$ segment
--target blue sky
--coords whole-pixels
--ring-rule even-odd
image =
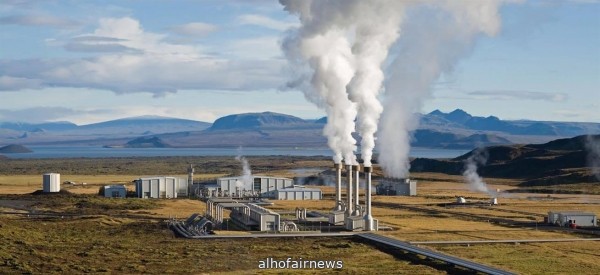
[[[132,0],[104,1],[3,0],[0,7],[0,121],[70,121],[83,124],[131,116],[156,115],[186,118],[211,122],[221,116],[234,113],[269,111],[281,112],[307,118],[321,117],[325,114],[306,100],[301,91],[280,90],[289,79],[287,63],[279,47],[285,31],[298,25],[297,19],[287,14],[276,1],[253,0],[221,1],[136,1]],[[504,119],[522,119],[600,122],[600,3],[590,0],[538,1],[505,5],[501,10],[503,21],[502,31],[496,37],[481,37],[470,54],[459,63],[451,74],[445,75],[433,85],[433,96],[425,105],[422,111],[463,109],[470,113],[483,116],[494,115]]]

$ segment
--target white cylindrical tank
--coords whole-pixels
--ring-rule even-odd
[[[498,202],[496,197],[492,197],[494,198],[491,198],[490,203],[492,205],[497,205],[498,203]]]
[[[60,174],[56,173],[47,173],[43,175],[43,192],[47,193],[52,192],[59,192],[60,190]]]

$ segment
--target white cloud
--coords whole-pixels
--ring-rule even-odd
[[[69,40],[64,46],[67,50],[99,53],[100,55],[78,59],[12,60],[8,59],[0,60],[0,76],[4,76],[4,90],[17,90],[30,87],[28,79],[35,79],[38,87],[69,87],[92,88],[110,90],[118,93],[141,92],[150,92],[159,96],[182,89],[197,89],[236,90],[274,88],[282,83],[281,70],[285,65],[285,61],[258,57],[230,59],[205,54],[199,45],[185,45],[170,43],[167,39],[168,35],[145,31],[137,20],[129,17],[122,18],[104,18],[100,20],[98,28],[92,32],[79,35]]]
[[[20,77],[15,77],[0,75],[0,91],[22,90],[23,89],[36,89],[41,87],[41,81],[37,79],[31,79]]]
[[[567,94],[561,93],[539,92],[528,91],[508,90],[492,90],[488,91],[477,91],[469,92],[468,95],[476,99],[491,100],[539,100],[555,102],[562,102],[566,101],[568,97]]]
[[[15,15],[0,17],[0,25],[10,25],[33,26],[45,26],[57,28],[73,28],[79,26],[80,24],[79,22],[62,18],[49,15],[37,14],[39,15]]]
[[[264,36],[266,37],[261,37],[249,39],[242,39],[237,41],[229,46],[228,50],[230,54],[241,58],[249,56],[253,56],[257,58],[278,58],[282,57],[282,50],[281,52],[279,37],[269,36]]]
[[[202,37],[217,30],[219,28],[216,26],[211,24],[199,22],[190,23],[176,26],[170,28],[174,33],[185,36]]]
[[[275,30],[282,31],[286,30],[290,28],[299,26],[298,23],[282,21],[276,20],[265,16],[254,14],[246,14],[238,17],[240,24],[245,25],[253,25],[262,27]]]
[[[29,108],[16,110],[12,110],[0,109],[0,121],[19,122],[42,122],[59,120],[65,117],[80,113],[77,111],[72,109],[61,107],[36,107],[34,108]]]

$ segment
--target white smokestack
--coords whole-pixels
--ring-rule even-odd
[[[348,165],[346,166],[347,170],[347,193],[346,191],[347,198],[346,215],[350,217],[353,213],[354,204],[353,203],[353,178],[352,165]]]
[[[365,229],[366,231],[370,231],[374,230],[373,225],[373,220],[371,208],[371,178],[372,168],[370,167],[364,166],[365,180],[365,214],[364,218],[365,222]]]
[[[463,175],[465,179],[469,185],[469,189],[472,191],[482,192],[486,193],[491,194],[491,193],[486,184],[477,172],[478,166],[484,165],[487,161],[488,155],[484,148],[479,148],[474,150],[464,163],[465,163]]]

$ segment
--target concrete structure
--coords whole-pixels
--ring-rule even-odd
[[[209,198],[206,203],[206,216],[213,220],[217,226],[223,227],[224,218],[223,213],[223,209],[231,209],[230,217],[233,223],[246,230],[259,231],[280,231],[281,222],[279,214],[270,210],[252,203],[240,203],[234,200],[225,198]]]
[[[354,231],[361,230],[361,231],[364,230],[364,217],[360,216],[349,216],[351,217],[346,217],[345,222],[345,226],[346,230]]]
[[[60,192],[60,174],[56,173],[47,173],[43,175],[43,192],[48,193]]]
[[[127,188],[123,185],[105,185],[102,190],[104,197],[117,198],[125,198],[127,193]]]
[[[323,197],[320,189],[312,188],[304,188],[296,187],[294,188],[287,188],[276,190],[273,193],[272,198],[279,200],[319,200]]]
[[[365,181],[365,190],[366,188],[365,197],[365,204],[364,223],[363,227],[365,231],[374,231],[378,230],[378,221],[373,219],[372,214],[371,200],[372,194],[372,167],[364,167]]]
[[[139,198],[176,198],[179,196],[187,196],[188,189],[187,184],[187,180],[183,178],[160,176],[154,177],[148,177],[140,178],[134,181],[135,183],[136,196]]]
[[[354,180],[353,191],[354,189],[354,209],[352,213],[352,216],[357,216],[361,215],[360,210],[359,194],[360,172],[359,170],[360,166],[358,165],[353,165],[352,167],[355,173]]]
[[[293,188],[294,186],[293,180],[288,178],[283,178],[263,176],[252,176],[252,186],[244,186],[244,179],[241,177],[225,177],[217,179],[217,185],[223,196],[239,196],[239,194],[246,192],[253,192],[260,196],[266,196],[273,191],[286,188]]]
[[[353,202],[353,180],[352,165],[346,165],[347,177],[347,182],[346,203],[346,216],[351,216],[353,212],[354,203]]]
[[[589,227],[593,226],[597,226],[597,218],[596,214],[588,212],[572,211],[549,211],[548,214],[548,224],[555,224],[561,226],[568,226],[571,224],[575,224],[578,226]]]
[[[417,196],[417,181],[406,179],[382,178],[376,188],[377,195],[405,196]]]
[[[225,177],[216,179],[216,183],[212,184],[202,184],[195,186],[193,192],[201,197],[210,198],[224,197],[237,198],[246,198],[250,197],[259,198],[268,198],[282,200],[320,200],[322,196],[321,190],[314,188],[307,188],[295,185],[292,179],[284,178],[261,176],[252,176],[250,179],[252,184],[243,184],[244,177]]]
[[[336,204],[334,210],[335,211],[345,211],[344,203],[343,203],[341,195],[341,176],[342,164],[340,163],[336,163],[334,164],[335,172],[336,192],[335,196],[336,200]]]

